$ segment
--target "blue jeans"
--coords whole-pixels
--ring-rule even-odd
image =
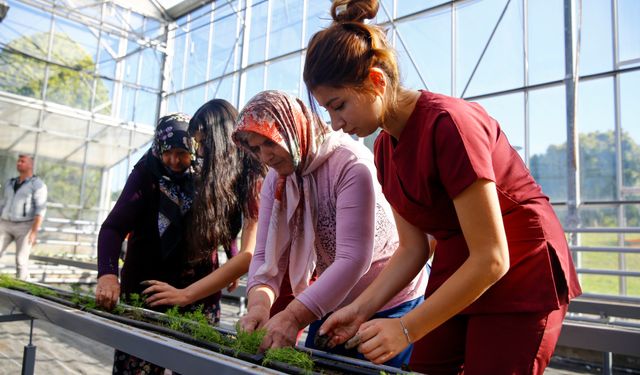
[[[425,297],[421,296],[418,298],[408,301],[390,309],[378,312],[372,316],[370,320],[381,318],[399,318],[405,315],[414,308],[420,305],[423,301]],[[327,314],[325,317],[310,324],[305,344],[307,348],[317,349],[314,344],[314,340],[320,327],[331,314]],[[357,348],[347,349],[342,344],[330,349],[321,349],[330,353],[364,360],[368,360],[362,354],[357,351]],[[408,365],[413,347],[411,343],[406,349],[390,360],[383,364],[399,368],[404,364]]]

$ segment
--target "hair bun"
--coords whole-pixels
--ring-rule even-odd
[[[334,0],[331,7],[331,15],[335,22],[362,22],[367,19],[374,19],[376,16],[379,8],[379,4],[378,0]]]

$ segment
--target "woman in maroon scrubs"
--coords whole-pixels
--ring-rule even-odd
[[[579,295],[581,291],[563,230],[548,200],[496,122],[477,104],[430,92],[409,90],[399,85],[397,61],[381,29],[362,22],[375,17],[379,6],[376,0],[333,1],[331,12],[334,22],[330,27],[315,34],[309,43],[304,70],[305,83],[316,101],[328,111],[334,129],[363,137],[383,128],[375,143],[376,165],[385,196],[393,207],[400,236],[400,245],[389,265],[359,298],[331,316],[319,331],[331,335],[331,345],[351,339],[365,356],[376,363],[381,363],[411,343],[416,343],[410,364],[413,370],[433,374],[542,374],[552,355],[570,299]],[[438,239],[424,303],[401,319],[365,320],[382,304],[411,279],[424,265],[430,254],[427,233]]]

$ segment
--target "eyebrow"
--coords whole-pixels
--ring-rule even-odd
[[[338,97],[334,97],[332,98],[324,104],[325,109],[326,108],[334,101],[338,99]]]

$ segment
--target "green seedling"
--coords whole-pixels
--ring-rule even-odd
[[[55,295],[56,293],[49,289],[31,283],[16,279],[10,276],[6,275],[0,275],[0,287],[4,287],[9,289],[13,289],[25,291],[32,295],[37,296],[46,296]]]
[[[249,333],[240,327],[239,323],[235,325],[237,334],[235,342],[232,344],[232,348],[237,352],[243,352],[251,354],[257,354],[261,343],[266,333],[266,329],[259,329]]]
[[[305,352],[297,350],[292,347],[285,347],[281,348],[273,348],[266,351],[263,361],[264,366],[276,361],[286,363],[304,370],[305,373],[311,373],[314,367],[314,363],[309,354]]]

